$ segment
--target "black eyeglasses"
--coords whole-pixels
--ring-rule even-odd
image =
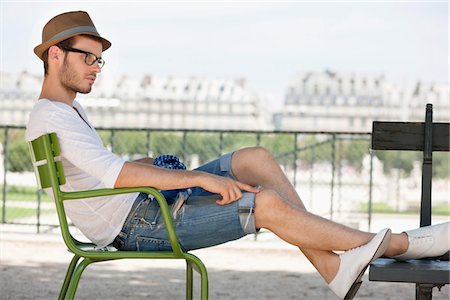
[[[66,51],[80,53],[85,54],[85,63],[90,66],[91,66],[97,62],[100,68],[102,68],[103,67],[105,63],[104,59],[98,57],[92,53],[82,50],[70,47],[65,46],[60,48]]]

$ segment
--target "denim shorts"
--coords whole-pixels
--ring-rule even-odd
[[[173,223],[182,249],[186,251],[213,246],[238,239],[248,234],[257,232],[254,219],[255,194],[244,192],[241,199],[226,205],[219,205],[215,202],[221,195],[211,193],[199,187],[193,187],[188,198],[174,216]],[[153,251],[170,251],[171,248],[166,229],[160,210],[158,202],[142,192],[136,199],[119,235],[114,239],[113,246],[120,250]],[[201,166],[197,170],[235,179],[231,169],[231,161],[232,153],[228,153],[215,160]],[[174,204],[168,207],[172,212]]]

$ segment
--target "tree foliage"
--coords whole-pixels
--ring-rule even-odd
[[[334,160],[335,166],[346,165],[361,169],[364,157],[369,155],[370,142],[367,137],[349,136],[325,134],[297,134],[297,145],[295,145],[295,135],[284,133],[268,134],[223,132],[225,133],[191,132],[172,132],[156,131],[148,133],[144,131],[120,131],[98,130],[99,134],[105,146],[126,159],[133,159],[137,156],[141,156],[164,154],[174,154],[186,160],[193,155],[197,156],[201,164],[216,158],[221,154],[237,150],[244,147],[260,145],[272,151],[282,165],[293,164],[295,155],[299,161],[305,164],[330,163]],[[24,140],[24,129],[9,129],[7,139],[7,170],[13,172],[20,172],[32,170],[27,144]],[[390,173],[392,169],[401,169],[405,175],[409,175],[415,165],[421,164],[422,156],[421,152],[391,151],[376,151],[375,155],[383,164],[385,173]],[[450,154],[446,152],[434,152],[433,157],[433,177],[438,178],[450,178]],[[3,133],[0,137],[0,143],[5,146],[5,137]]]
[[[7,152],[6,168],[8,171],[15,172],[32,171],[32,165],[27,143],[25,142],[23,130],[8,130],[7,143],[3,139],[2,148],[3,150],[6,145],[7,149],[6,154]]]

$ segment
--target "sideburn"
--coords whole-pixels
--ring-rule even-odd
[[[86,89],[82,89],[78,84],[77,72],[74,69],[69,63],[67,59],[67,54],[64,58],[62,67],[59,72],[59,77],[62,85],[66,90],[71,91],[77,93],[86,94],[90,92],[92,88]]]

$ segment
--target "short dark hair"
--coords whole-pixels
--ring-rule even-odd
[[[75,39],[74,38],[76,37],[71,37],[71,38],[61,41],[58,43],[54,45],[61,49],[64,52],[63,47],[72,47],[74,43]],[[48,49],[43,53],[42,58],[44,65],[44,75],[47,75],[48,73]],[[78,35],[81,36],[86,37],[97,41],[102,42],[102,39],[97,37],[85,34],[81,34],[83,35]]]
[[[64,40],[54,45],[61,49],[64,47],[72,47],[73,43],[74,45],[74,40],[73,38],[69,38],[69,39]],[[43,54],[42,58],[44,65],[44,75],[47,75],[48,73],[48,48]]]

